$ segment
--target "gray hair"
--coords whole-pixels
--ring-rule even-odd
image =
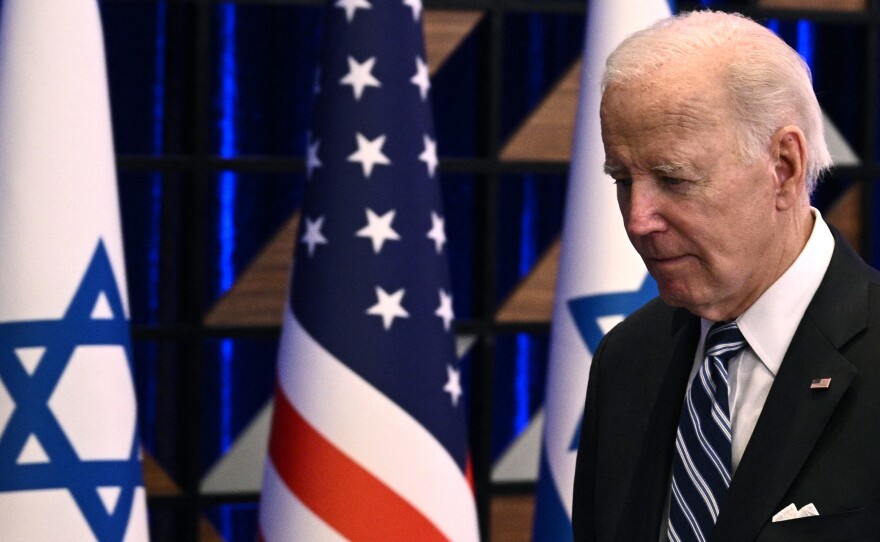
[[[708,11],[697,11],[662,20],[648,28],[629,36],[607,59],[602,88],[623,83],[629,79],[649,75],[667,65],[686,61],[689,57],[715,49],[724,52],[727,90],[731,98],[731,112],[740,128],[737,132],[739,158],[752,163],[767,151],[770,139],[777,130],[790,123],[798,126],[804,133],[807,149],[806,190],[811,195],[822,173],[831,167],[832,162],[825,139],[822,112],[813,90],[810,69],[799,54],[769,30],[742,15]]]

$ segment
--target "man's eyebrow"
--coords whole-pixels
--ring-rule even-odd
[[[690,169],[686,164],[678,162],[671,162],[673,163],[664,164],[651,167],[651,170],[657,173],[668,175]]]
[[[607,162],[603,164],[603,172],[608,175],[612,175],[618,173],[624,169],[620,166],[612,164]]]

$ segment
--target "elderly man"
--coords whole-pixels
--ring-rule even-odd
[[[697,12],[666,20],[628,38],[607,60],[600,120],[608,173],[616,183],[620,212],[629,238],[658,284],[660,295],[609,332],[593,357],[575,479],[573,520],[575,540],[625,541],[880,540],[880,275],[866,265],[808,203],[820,173],[831,165],[808,69],[796,52],[765,28],[739,15]]]

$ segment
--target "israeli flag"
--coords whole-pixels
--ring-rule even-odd
[[[96,0],[3,0],[0,10],[0,526],[2,540],[39,541],[148,541],[145,489],[143,484],[132,368],[128,305],[101,24]]]
[[[617,205],[615,189],[611,179],[603,174],[604,153],[599,124],[600,86],[606,57],[625,37],[672,13],[667,0],[591,0],[588,8],[584,58],[563,229],[562,246],[553,315],[545,407],[545,422],[537,490],[533,540],[543,542],[571,541],[572,488],[579,434],[591,358],[604,333],[638,307],[657,295],[656,285],[627,239]]]

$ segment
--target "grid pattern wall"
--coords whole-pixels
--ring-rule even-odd
[[[278,337],[305,174],[309,107],[322,32],[324,3],[314,0],[100,0],[106,46],[132,316],[141,435],[145,446],[151,529],[154,540],[254,540],[258,495],[252,480],[216,483],[224,470],[245,469],[230,457],[255,428],[272,394]],[[478,503],[484,530],[487,526],[492,495],[531,491],[533,485],[492,480],[492,465],[530,424],[542,405],[552,296],[586,8],[583,0],[435,0],[426,2],[426,30],[455,305],[456,329],[462,343]],[[819,188],[813,203],[858,246],[868,261],[880,265],[880,236],[872,218],[880,208],[873,182],[880,176],[877,111],[880,12],[873,2],[778,1],[711,2],[711,8],[742,12],[770,26],[810,61],[820,102],[840,141],[839,165]],[[709,5],[705,2],[678,2],[680,11]]]

